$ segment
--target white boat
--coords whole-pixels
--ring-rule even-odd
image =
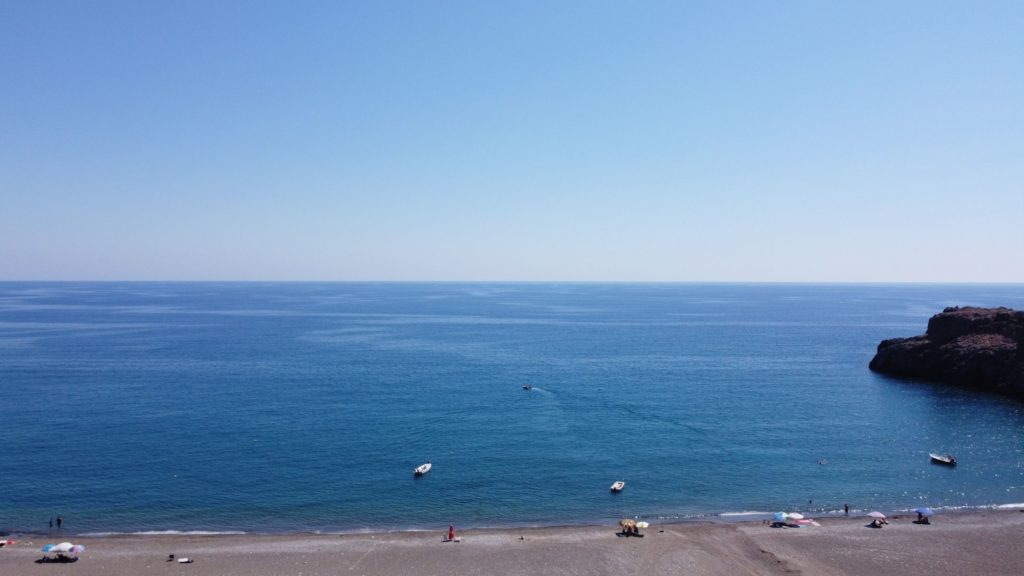
[[[429,462],[422,464],[414,469],[414,476],[420,476],[424,475],[430,471],[433,465]]]
[[[611,486],[610,490],[613,492],[619,492],[624,489],[625,483],[624,481],[615,481]]]
[[[941,464],[949,466],[956,466],[957,463],[955,458],[951,455],[942,455],[930,453],[930,458],[933,463]]]

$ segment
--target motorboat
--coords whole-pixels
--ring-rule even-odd
[[[531,388],[533,388],[531,384],[524,384],[522,387],[523,390],[527,390],[528,391],[533,389]]]
[[[432,465],[429,461],[425,463],[418,466],[414,469],[414,476],[422,476],[428,473],[432,469]]]
[[[613,492],[619,492],[623,490],[625,485],[625,481],[616,481],[611,485],[610,490]]]
[[[955,458],[951,455],[941,455],[933,453],[930,453],[930,459],[932,463],[940,464],[948,466],[956,466],[957,462]]]

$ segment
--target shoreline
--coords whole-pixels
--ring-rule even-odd
[[[73,573],[83,576],[180,573],[181,569],[197,575],[252,574],[258,576],[297,574],[311,576],[344,573],[377,576],[396,574],[615,574],[639,572],[647,574],[857,574],[880,573],[903,575],[946,573],[962,570],[988,574],[1024,574],[1024,559],[1017,552],[1024,533],[1024,513],[1016,509],[940,513],[928,527],[913,524],[914,515],[890,516],[890,524],[881,529],[867,528],[866,515],[816,518],[821,525],[796,528],[772,528],[758,520],[737,522],[686,521],[647,528],[643,538],[620,537],[617,525],[459,530],[459,543],[442,543],[443,526],[434,531],[349,534],[120,535],[82,538],[86,548],[77,562],[65,564],[38,563],[46,536],[24,535],[12,546],[0,549],[0,574]],[[166,561],[170,554],[195,560],[187,565]]]
[[[62,538],[87,538],[185,536],[334,536],[434,533],[437,527],[385,527],[381,526],[344,530],[299,529],[295,530],[220,530],[200,529],[190,530],[162,529],[131,531],[105,530],[80,532],[67,529],[47,531],[0,529],[0,535],[5,537]],[[770,520],[775,511],[742,511],[700,514],[687,516],[654,516],[636,515],[629,518],[650,522],[651,526],[673,526],[697,523],[714,524],[730,524],[759,523],[763,520]],[[464,530],[485,531],[499,531],[588,528],[612,525],[618,522],[619,517],[560,523],[527,522],[490,525],[460,524]],[[879,510],[892,518],[915,514],[913,509],[866,508],[852,508],[847,516],[841,509],[817,514],[799,509],[787,510],[804,513],[807,517],[824,520],[864,517],[869,511]],[[1024,510],[1024,502],[970,506],[931,507],[939,514],[946,516],[977,513]]]

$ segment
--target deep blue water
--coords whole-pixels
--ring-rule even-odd
[[[849,504],[856,510],[972,506],[1024,502],[1024,411],[1018,402],[937,385],[890,379],[866,369],[880,339],[923,333],[928,317],[949,305],[999,305],[1024,309],[1024,287],[960,285],[469,284],[367,283],[0,283],[0,530],[45,531],[48,518],[61,514],[73,532],[189,530],[277,531],[395,529],[597,522],[622,516],[665,518],[786,509],[821,514]],[[929,451],[953,452],[962,464],[954,470],[928,464]],[[414,480],[411,469],[430,458],[435,468],[427,477]],[[626,491],[612,496],[607,487],[621,478]]]

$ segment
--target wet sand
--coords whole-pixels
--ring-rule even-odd
[[[890,519],[890,524],[880,529],[868,528],[868,518],[823,518],[818,527],[772,528],[760,522],[720,523],[691,522],[648,527],[643,538],[618,536],[616,526],[585,526],[524,529],[473,530],[460,533],[461,543],[441,542],[446,525],[431,533],[417,532],[333,535],[178,535],[65,538],[87,546],[81,558],[72,564],[37,563],[42,545],[55,539],[44,536],[15,536],[16,545],[0,550],[0,574],[12,576],[29,575],[132,576],[141,574],[210,576],[221,575],[354,575],[604,575],[641,574],[648,576],[675,574],[702,575],[737,574],[850,574],[929,575],[958,572],[997,575],[1024,574],[1024,557],[1018,553],[1024,537],[1024,513],[1014,509],[938,515],[932,525],[914,525],[912,516]],[[169,554],[195,559],[191,565],[165,561]]]

